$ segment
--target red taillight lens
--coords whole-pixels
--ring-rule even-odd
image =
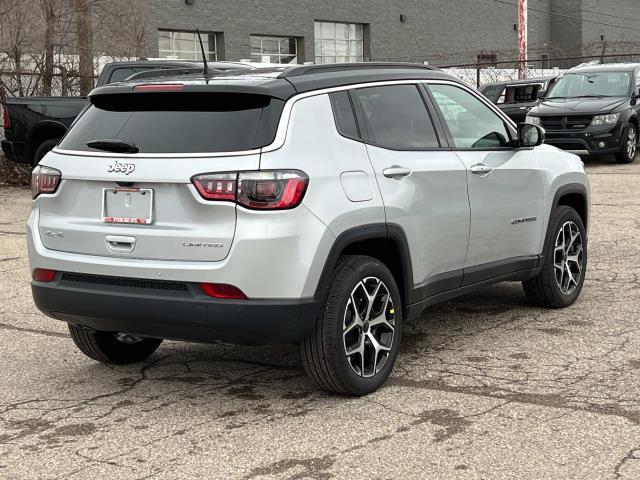
[[[192,178],[192,182],[202,197],[208,200],[234,201],[246,208],[260,210],[278,210],[294,208],[300,204],[306,191],[309,181],[307,175],[300,171],[293,170],[285,171],[267,171],[208,174],[197,175]]]
[[[52,168],[38,165],[32,172],[31,184],[32,198],[36,198],[39,194],[50,194],[55,193],[59,185],[61,178],[61,171]]]
[[[6,107],[0,107],[2,110],[2,115],[3,121],[2,128],[6,130],[10,128],[11,126],[9,115],[8,111]]]
[[[192,178],[193,183],[202,197],[208,200],[231,201],[236,201],[236,195],[237,173],[222,173],[220,174],[210,174],[198,175]]]
[[[54,280],[56,273],[57,272],[53,270],[37,268],[32,273],[32,277],[34,281],[43,282],[50,282]]]
[[[240,172],[238,184],[238,204],[251,209],[268,210],[290,209],[299,205],[304,197],[308,183],[308,177],[300,171],[266,171],[262,172]]]
[[[236,287],[228,284],[223,284],[201,283],[200,285],[204,293],[210,297],[224,299],[247,299],[246,295],[242,291]]]
[[[181,84],[151,84],[149,85],[139,85],[134,87],[133,90],[136,92],[176,92],[183,91],[185,85]]]

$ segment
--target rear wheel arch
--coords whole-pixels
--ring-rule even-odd
[[[404,230],[399,225],[379,223],[348,229],[337,237],[326,260],[315,294],[316,298],[323,298],[331,283],[334,271],[341,257],[347,255],[363,255],[375,258],[384,263],[394,276],[402,299],[403,309],[407,308],[413,288],[413,277],[410,253]]]
[[[30,134],[27,142],[28,150],[28,158],[33,162],[34,156],[40,145],[48,140],[61,139],[66,134],[67,128],[61,124],[52,122],[39,125],[33,128]]]

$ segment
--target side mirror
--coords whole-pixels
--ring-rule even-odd
[[[522,123],[518,125],[518,143],[520,147],[530,148],[535,147],[540,145],[544,142],[545,138],[545,130],[541,127],[537,125],[526,123]]]
[[[536,98],[539,100],[543,100],[546,95],[547,91],[545,90],[541,90],[537,92]]]

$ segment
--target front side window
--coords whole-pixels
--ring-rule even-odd
[[[362,62],[364,58],[363,47],[364,26],[361,24],[337,23],[333,22],[315,22],[315,64],[334,63],[345,63]]]
[[[251,57],[252,61],[259,63],[294,64],[298,64],[297,45],[297,39],[293,37],[281,37],[263,36],[251,35]]]
[[[159,30],[158,35],[159,57],[166,58],[190,60],[202,60],[202,55],[198,35],[194,32],[183,32],[177,31]],[[215,33],[201,33],[204,49],[208,60],[213,61],[217,60],[216,45],[216,37]]]
[[[502,148],[510,146],[510,136],[503,120],[485,104],[468,92],[461,88],[455,86],[442,84],[431,84],[429,88],[449,130],[456,148],[474,148],[481,149]]]
[[[631,72],[592,72],[588,73],[570,73],[559,79],[546,99],[561,98],[602,97],[618,97],[627,96],[629,91],[631,78]]]
[[[420,93],[416,85],[393,85],[389,86],[375,87],[358,89],[353,92],[359,103],[368,126],[368,136],[370,141],[380,147],[400,150],[427,149],[439,147],[439,143],[427,109]]]

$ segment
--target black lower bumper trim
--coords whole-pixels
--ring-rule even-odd
[[[96,330],[128,333],[147,337],[209,343],[224,342],[245,345],[295,343],[305,338],[314,326],[320,305],[315,299],[291,300],[221,300],[190,293],[158,292],[126,292],[107,287],[85,286],[87,287],[61,285],[57,282],[48,283],[32,282],[33,298],[38,308],[48,316],[74,324],[83,325]]]

